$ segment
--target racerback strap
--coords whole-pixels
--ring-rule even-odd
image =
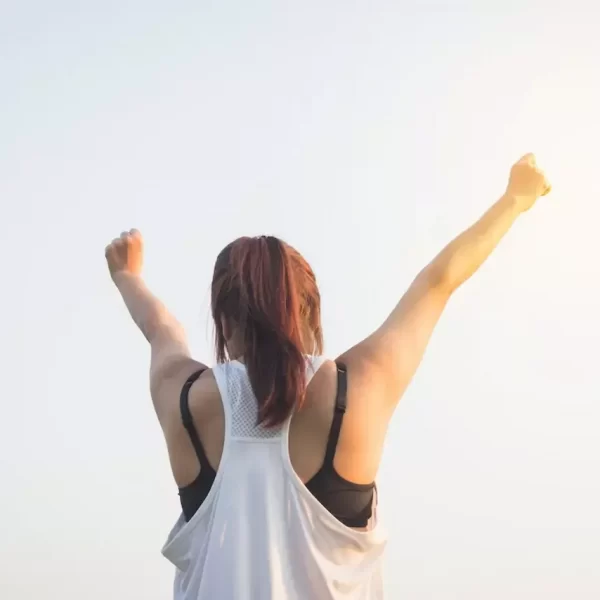
[[[338,442],[344,415],[346,410],[347,402],[347,371],[345,366],[336,362],[337,372],[337,391],[334,415],[329,435],[324,463],[324,465],[332,467]]]
[[[180,410],[183,424],[189,436],[200,464],[201,470],[205,472],[212,469],[206,456],[204,449],[197,433],[189,407],[189,392],[192,385],[201,375],[207,369],[203,368],[189,376],[183,386],[180,396]]]

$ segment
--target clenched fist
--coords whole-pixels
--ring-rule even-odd
[[[105,255],[111,276],[114,280],[119,273],[137,275],[141,274],[143,259],[143,240],[140,232],[134,229],[127,232],[123,232],[119,238],[115,238],[105,249]]]
[[[525,211],[530,209],[539,197],[544,196],[550,192],[551,187],[544,173],[538,166],[534,154],[527,154],[520,159],[511,169],[509,181],[506,194],[517,199],[520,210]]]

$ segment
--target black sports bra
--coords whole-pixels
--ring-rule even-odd
[[[329,435],[325,457],[322,467],[305,485],[317,500],[335,517],[346,526],[358,528],[366,527],[372,515],[373,499],[376,488],[375,483],[367,484],[358,484],[347,481],[336,472],[333,464],[343,418],[347,403],[347,371],[344,366],[337,363],[338,385],[334,416]],[[189,377],[183,386],[180,397],[180,407],[183,424],[189,435],[200,464],[200,472],[197,478],[189,485],[179,489],[179,494],[183,513],[186,521],[190,520],[205,500],[216,477],[216,472],[209,463],[193,422],[189,406],[189,391],[192,385],[204,371],[204,368]]]

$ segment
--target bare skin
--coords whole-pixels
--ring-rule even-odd
[[[335,468],[342,477],[355,483],[370,483],[376,479],[388,426],[395,409],[418,368],[433,331],[450,297],[484,262],[520,215],[530,209],[538,199],[551,191],[546,178],[530,153],[513,165],[506,192],[478,221],[447,245],[418,275],[384,323],[368,337],[337,358],[347,366],[349,376],[348,405],[335,458]],[[105,253],[112,279],[121,293],[132,317],[151,345],[150,383],[152,400],[166,440],[173,474],[177,485],[186,486],[197,477],[200,467],[179,415],[179,392],[188,376],[205,365],[191,358],[184,330],[174,317],[146,287],[142,278],[143,240],[138,231],[130,230],[107,246]],[[304,406],[292,419],[290,431],[290,452],[292,464],[299,477],[306,482],[319,470],[324,458],[327,439],[333,415],[336,390],[336,370],[334,362],[328,362],[318,372],[309,385]],[[219,392],[212,372],[208,369],[192,387],[190,393],[190,408],[209,461],[214,468],[218,468],[224,440],[224,416]],[[231,332],[230,345],[235,346],[236,332]]]

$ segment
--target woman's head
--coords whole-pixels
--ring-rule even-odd
[[[259,421],[267,426],[275,426],[282,423],[303,400],[305,392],[305,378],[306,354],[320,354],[323,346],[320,313],[320,296],[314,273],[304,258],[292,247],[274,236],[241,237],[224,248],[217,258],[212,281],[211,300],[215,331],[217,360],[221,362],[227,359],[243,358],[259,407]]]

